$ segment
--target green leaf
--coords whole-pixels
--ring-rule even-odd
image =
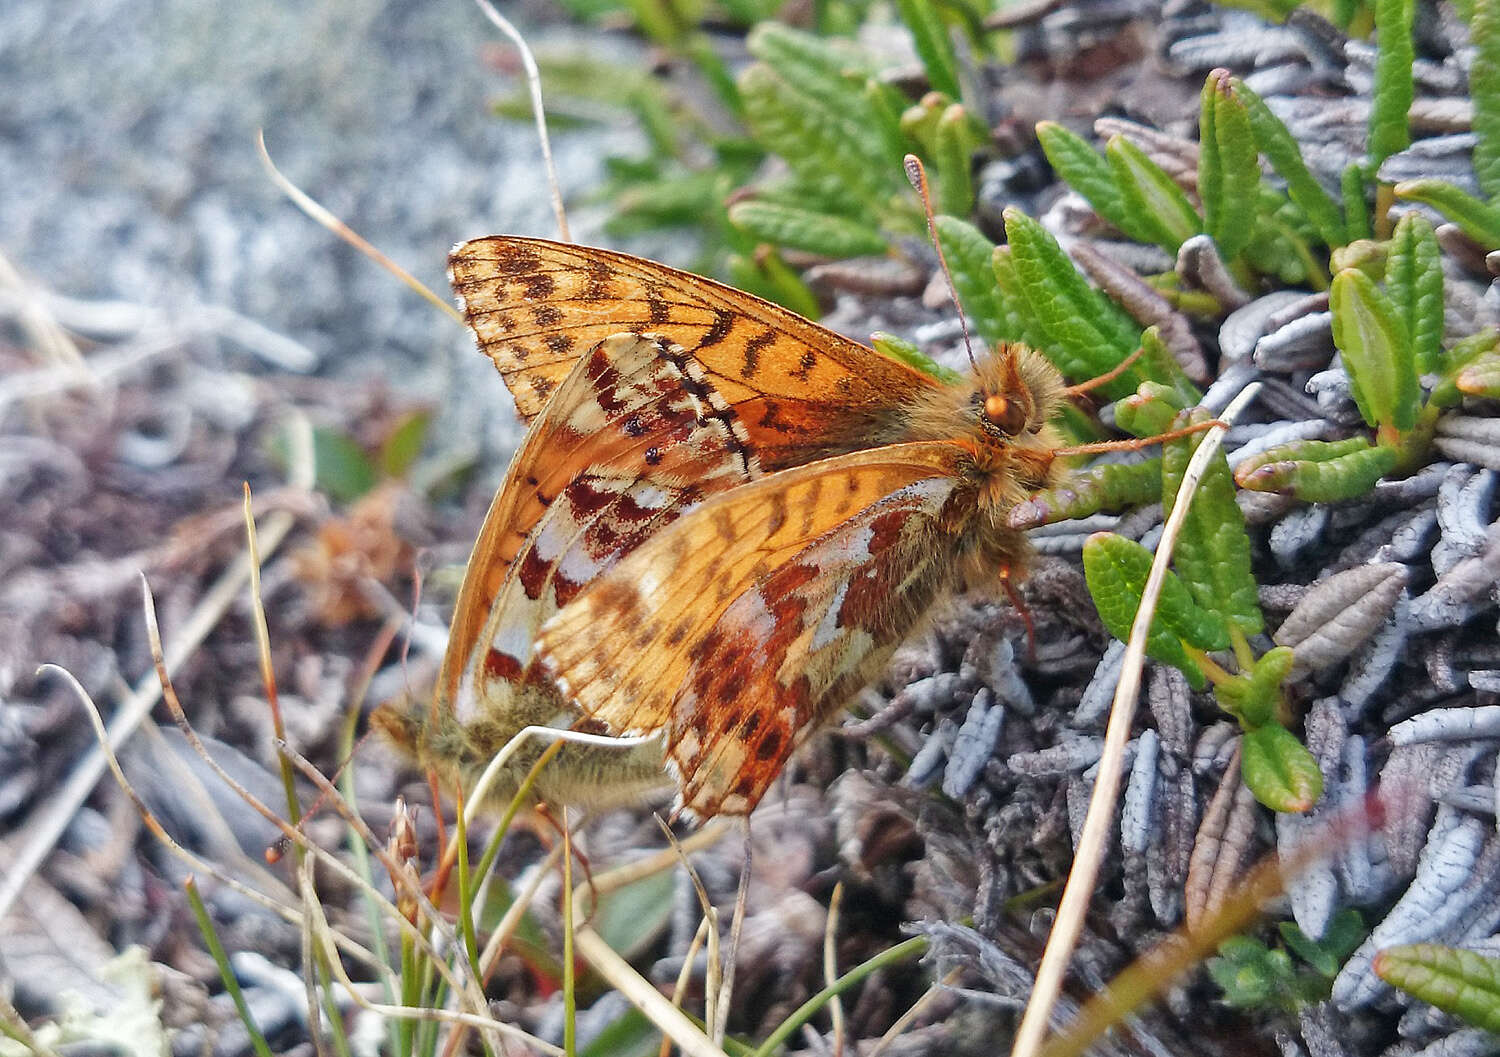
[[[1457,225],[1487,251],[1500,250],[1500,209],[1469,194],[1460,188],[1441,180],[1433,179],[1419,179],[1402,182],[1394,186],[1393,192],[1397,198],[1419,202],[1432,206]]]
[[[887,216],[904,191],[899,157],[889,157],[886,137],[869,133],[882,117],[863,92],[863,81],[835,81],[825,94],[814,94],[811,87],[829,83],[824,71],[816,68],[775,69],[764,63],[755,63],[741,75],[740,90],[744,102],[746,120],[759,143],[782,157],[794,172],[811,179],[826,179],[830,174],[844,181],[847,193],[855,198],[872,217]],[[780,34],[761,34],[775,40]]]
[[[1363,436],[1334,442],[1304,441],[1269,449],[1241,463],[1235,470],[1235,480],[1241,487],[1249,490],[1287,492],[1299,499],[1311,502],[1336,502],[1364,496],[1382,476],[1394,469],[1399,459],[1396,449],[1383,445],[1374,446]]]
[[[1025,529],[1069,519],[1085,517],[1101,511],[1124,511],[1154,502],[1161,495],[1161,461],[1156,458],[1137,463],[1104,463],[1068,474],[1063,485],[1033,493],[1027,500],[1010,511],[1005,522],[1010,528]]]
[[[660,1031],[638,1008],[628,1007],[579,1051],[579,1057],[654,1057],[660,1050],[662,1036]]]
[[[658,939],[671,916],[675,883],[669,872],[661,872],[601,894],[592,919],[593,928],[609,946],[627,959],[635,958]]]
[[[1415,11],[1415,0],[1375,0],[1375,14],[1377,47],[1372,104],[1369,121],[1368,150],[1372,166],[1377,167],[1390,155],[1405,149],[1410,144],[1409,113],[1414,97],[1413,67],[1415,59],[1412,37],[1412,29]]]
[[[996,246],[991,258],[991,265],[995,278],[995,288],[1014,335],[1027,344],[1045,353],[1060,370],[1066,370],[1059,358],[1047,347],[1048,339],[1024,294],[1023,284],[1016,267],[1012,248],[1008,245]]]
[[[1135,393],[1115,403],[1113,407],[1117,427],[1139,438],[1150,438],[1166,432],[1171,428],[1178,413],[1184,409],[1185,403],[1172,387],[1159,383],[1149,382],[1141,385]]]
[[[1099,376],[1116,366],[1138,346],[1140,327],[1083,279],[1053,237],[1038,223],[1013,206],[1003,212],[1013,271],[1032,318],[1043,339],[1039,346],[1065,374],[1080,380]],[[1135,372],[1128,372],[1102,387],[1103,393],[1116,399],[1135,389]],[[1005,278],[997,264],[996,275],[1004,289]]]
[[[1136,145],[1122,135],[1115,135],[1106,144],[1106,159],[1134,224],[1154,233],[1150,239],[1174,255],[1183,242],[1204,230],[1202,222],[1182,189]]]
[[[972,179],[972,159],[976,144],[971,134],[971,120],[961,104],[955,104],[945,109],[936,127],[934,160],[937,167],[937,203],[939,211],[947,214],[965,216],[973,210],[974,190]]]
[[[1348,268],[1334,277],[1330,292],[1333,336],[1351,381],[1355,400],[1367,424],[1406,432],[1415,425],[1421,395],[1413,349],[1404,324],[1393,303],[1364,272]]]
[[[1258,603],[1258,587],[1252,571],[1249,537],[1242,512],[1235,500],[1235,488],[1222,450],[1213,458],[1194,492],[1173,556],[1174,566],[1199,605],[1215,612],[1249,636],[1263,630],[1263,619]],[[1189,461],[1203,439],[1201,435],[1191,435],[1166,443],[1162,455],[1163,510],[1171,510],[1180,489]],[[1199,409],[1179,418],[1173,425],[1177,427],[1209,421],[1209,414]]]
[[[777,21],[765,21],[755,27],[746,38],[746,47],[751,55],[772,67],[801,93],[815,98],[834,99],[846,94],[852,85],[860,84],[878,72],[864,51],[847,41],[825,38],[793,28]]]
[[[1095,533],[1085,544],[1083,553],[1086,581],[1101,618],[1109,632],[1123,641],[1128,639],[1153,559],[1149,551],[1136,542],[1108,533]],[[1203,674],[1187,655],[1183,645],[1184,641],[1202,650],[1225,649],[1229,643],[1228,629],[1218,616],[1197,606],[1179,579],[1168,570],[1148,637],[1147,654],[1180,669],[1196,689],[1205,686]]]
[[[1341,195],[1345,218],[1345,236],[1347,241],[1370,238],[1372,233],[1371,221],[1366,196],[1367,172],[1364,164],[1358,161],[1347,164],[1341,175]]]
[[[957,61],[948,27],[942,18],[937,5],[930,0],[898,0],[897,7],[901,18],[912,34],[914,47],[924,66],[931,88],[957,100],[961,95]]]
[[[1472,160],[1479,186],[1490,199],[1500,198],[1500,0],[1474,0],[1474,10],[1470,25],[1470,36],[1475,52],[1470,69],[1469,88],[1474,107],[1473,128],[1477,140]]]
[[[1335,273],[1348,268],[1356,268],[1364,272],[1373,279],[1384,280],[1386,276],[1387,263],[1391,246],[1390,241],[1378,241],[1370,239],[1359,239],[1335,250],[1330,255],[1329,263],[1331,271]]]
[[[1172,398],[1178,408],[1196,406],[1202,398],[1202,393],[1188,377],[1162,338],[1158,325],[1151,325],[1141,333],[1139,341],[1142,353],[1139,363],[1143,372],[1154,382],[1167,385],[1172,391]]]
[[[1362,941],[1366,929],[1358,912],[1351,908],[1343,908],[1327,923],[1322,939],[1315,940],[1307,936],[1292,920],[1279,923],[1278,928],[1288,948],[1322,976],[1330,980],[1337,974],[1344,960]]]
[[[386,477],[398,479],[404,478],[421,452],[433,415],[431,409],[422,409],[407,413],[400,419],[382,444],[376,460],[380,474]]]
[[[816,319],[821,313],[821,307],[816,297],[801,277],[774,252],[750,258],[739,254],[730,255],[728,263],[730,281],[735,287],[765,297],[809,319]]]
[[[1343,244],[1347,239],[1343,215],[1339,204],[1322,186],[1309,170],[1302,158],[1300,148],[1286,127],[1261,99],[1238,78],[1229,78],[1230,89],[1244,107],[1259,151],[1265,155],[1273,168],[1286,182],[1288,195],[1302,210],[1325,243],[1331,247]]]
[[[1444,325],[1443,284],[1440,249],[1431,224],[1417,212],[1404,214],[1397,224],[1389,248],[1385,271],[1386,289],[1404,322],[1418,373],[1428,373],[1438,369],[1442,352],[1441,347]]]
[[[925,356],[915,344],[901,337],[884,332],[877,331],[871,337],[872,346],[883,355],[912,367],[946,384],[956,384],[962,380],[962,375]]]
[[[1043,151],[1059,177],[1087,200],[1099,216],[1131,239],[1142,242],[1156,242],[1158,232],[1154,226],[1137,222],[1118,186],[1109,163],[1082,138],[1056,122],[1044,121],[1037,124],[1036,133]]]
[[[975,333],[987,344],[1021,337],[1011,319],[996,283],[992,263],[995,247],[976,227],[962,220],[946,215],[938,215],[936,221],[937,237],[952,274],[956,295]]]
[[[1460,370],[1455,379],[1457,388],[1466,395],[1493,399],[1500,398],[1500,356],[1492,352],[1474,359]]]
[[[1286,813],[1302,813],[1310,809],[1322,794],[1323,780],[1315,759],[1308,750],[1290,731],[1275,722],[1244,732],[1241,753],[1241,773],[1245,784],[1261,803],[1275,811]]]
[[[1215,686],[1215,696],[1222,708],[1239,719],[1246,729],[1252,730],[1275,721],[1281,699],[1281,689],[1295,662],[1294,650],[1280,645],[1258,658],[1250,670]]]
[[[1249,243],[1253,228],[1260,174],[1257,150],[1247,109],[1232,90],[1230,73],[1218,68],[1209,74],[1202,91],[1200,121],[1199,193],[1203,206],[1203,223],[1225,260],[1235,258]]]
[[[757,240],[835,258],[846,258],[887,253],[889,245],[879,232],[860,222],[773,202],[752,199],[738,202],[728,208],[730,222]]]
[[[345,503],[356,499],[372,489],[379,480],[379,473],[373,461],[349,435],[336,429],[317,427],[313,432],[315,475],[317,487],[338,502]]]
[[[1390,947],[1377,953],[1371,966],[1381,979],[1440,1009],[1460,1017],[1469,1023],[1493,1033],[1500,1033],[1500,959],[1469,951],[1433,944],[1414,944]]]

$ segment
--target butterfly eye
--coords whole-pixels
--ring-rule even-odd
[[[1025,408],[1018,402],[1012,400],[1001,394],[991,394],[986,397],[984,403],[984,417],[988,423],[1008,435],[1016,435],[1024,427],[1026,418]]]

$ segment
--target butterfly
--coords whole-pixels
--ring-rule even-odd
[[[1023,533],[1006,525],[1007,510],[1063,478],[1063,439],[1051,422],[1072,390],[1040,352],[1005,342],[975,360],[962,382],[945,383],[753,295],[625,253],[529,238],[493,235],[459,245],[449,259],[453,288],[480,349],[495,362],[530,428],[484,521],[458,597],[447,652],[430,706],[377,721],[421,760],[454,780],[469,779],[523,725],[540,723],[659,738],[623,749],[568,745],[543,775],[540,796],[603,804],[675,787],[679,811],[698,818],[751,812],[796,749],[880,674],[892,653],[955,588],[1023,577],[1032,551]]]

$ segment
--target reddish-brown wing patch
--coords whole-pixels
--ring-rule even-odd
[[[493,235],[462,244],[450,255],[450,277],[479,346],[499,367],[524,419],[536,416],[579,355],[603,338],[619,332],[654,333],[676,344],[703,365],[709,382],[740,418],[765,469],[772,470],[879,442],[869,435],[880,428],[899,396],[934,384],[926,376],[764,300],[707,279],[626,254],[535,239]]]
[[[959,448],[946,442],[891,445],[788,470],[713,498],[655,536],[590,586],[543,627],[536,650],[566,698],[616,731],[653,731],[667,726],[670,754],[679,770],[683,806],[701,816],[750,811],[798,744],[874,675],[895,645],[946,584],[951,557],[940,516],[956,490]]]

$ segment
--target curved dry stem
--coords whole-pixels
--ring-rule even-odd
[[[1162,532],[1129,638],[1107,728],[1103,752],[1075,858],[1039,968],[1033,990],[1013,1044],[1012,1057],[1036,1057],[1061,988],[1066,967],[1079,938],[1108,840],[1124,768],[1124,754],[1137,704],[1147,638],[1175,545],[1197,486],[1234,418],[1258,394],[1259,384],[1252,384],[1240,393],[1208,431],[1195,450]]]
[[[843,897],[843,883],[838,881],[833,890],[830,899],[824,939],[823,962],[825,986],[830,989],[838,978],[837,965],[836,938],[839,914]],[[841,998],[835,993],[829,1003],[834,1057],[844,1057],[845,1024]]]
[[[405,285],[456,322],[463,324],[463,318],[454,307],[394,261],[385,255],[327,209],[299,188],[280,172],[270,157],[265,143],[264,130],[257,130],[256,140],[258,152],[270,179],[305,214],[389,272]]]
[[[574,897],[575,950],[612,986],[634,1005],[669,1039],[676,1043],[687,1057],[724,1057],[724,1051],[713,1043],[686,1015],[637,972],[590,927],[576,923],[580,914],[590,913],[598,894],[614,890],[677,864],[679,858],[712,844],[728,832],[729,824],[715,818],[692,836],[651,856],[596,876],[582,884]]]
[[[561,242],[572,242],[550,143],[550,138],[546,122],[538,68],[534,55],[524,38],[512,23],[501,15],[488,0],[475,0],[488,19],[510,39],[519,52],[524,68],[552,203]]]

